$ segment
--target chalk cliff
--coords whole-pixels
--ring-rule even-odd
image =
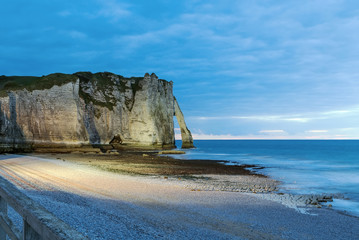
[[[182,148],[192,148],[194,147],[193,143],[193,139],[190,131],[187,127],[186,123],[185,122],[183,114],[175,97],[174,98],[174,103],[175,111],[175,115],[179,124],[181,133],[182,141]]]
[[[0,148],[4,151],[31,147],[97,144],[121,144],[131,146],[173,147],[175,142],[173,117],[176,113],[181,129],[187,129],[183,136],[183,147],[193,147],[192,137],[183,119],[183,115],[173,95],[173,83],[160,79],[154,74],[147,74],[143,77],[126,78],[122,76],[106,72],[101,73],[79,72],[74,74],[52,74],[41,77],[12,77],[0,76]]]

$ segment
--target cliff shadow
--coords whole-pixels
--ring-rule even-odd
[[[20,126],[18,125],[17,120],[16,100],[16,96],[11,92],[8,93],[9,99],[9,118],[3,107],[3,104],[0,100],[0,153],[11,152],[28,152],[32,150],[32,146],[31,145],[26,138],[24,133]]]
[[[83,119],[85,128],[89,136],[89,142],[92,147],[96,148],[100,148],[101,151],[104,152],[107,150],[103,148],[101,142],[101,138],[99,133],[96,127],[95,120],[94,121],[95,115],[94,111],[95,111],[94,107],[92,103],[88,104],[85,104],[84,113]]]

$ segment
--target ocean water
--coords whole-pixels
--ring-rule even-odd
[[[266,168],[256,171],[283,182],[282,191],[287,192],[307,194],[308,193],[329,193],[343,195],[346,199],[335,199],[332,204],[334,209],[345,211],[353,215],[359,216],[359,140],[196,140],[194,144],[198,148],[186,150],[186,155],[175,156],[176,158],[189,159],[200,159],[227,160],[231,164],[254,164]],[[181,146],[181,141],[176,142],[176,146]]]

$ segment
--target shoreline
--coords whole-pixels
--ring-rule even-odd
[[[168,158],[153,158],[152,167],[143,164],[144,159],[139,159],[140,153],[130,154],[126,160],[118,154],[112,153],[101,157],[100,163],[109,156],[109,162],[103,163],[121,171],[105,171],[97,166],[96,154],[73,154],[67,155],[59,154],[1,155],[0,167],[2,176],[5,172],[14,173],[23,180],[18,186],[22,191],[60,218],[92,239],[116,239],[119,235],[129,239],[185,239],[196,238],[219,239],[356,239],[359,232],[359,218],[343,215],[329,209],[319,209],[315,207],[286,205],[275,199],[267,199],[262,196],[284,196],[275,191],[271,193],[254,193],[250,191],[238,191],[238,189],[200,189],[199,186],[206,187],[215,185],[235,187],[235,183],[253,183],[253,178],[262,181],[275,181],[262,175],[256,175],[249,171],[248,175],[229,175],[223,170],[230,166],[217,168],[219,163],[214,164],[211,171],[216,170],[218,174],[194,174],[184,177],[184,169],[188,169],[188,165],[177,165],[182,162],[169,160],[170,165],[183,175],[157,175],[152,172],[161,161],[168,161]],[[141,169],[151,169],[145,174],[136,174]],[[117,165],[125,165],[127,169],[119,169]],[[202,168],[195,164],[197,173]],[[114,165],[114,160],[123,159]],[[239,168],[233,168],[237,171],[244,171]],[[128,169],[132,169],[135,173],[130,173]],[[149,156],[141,156],[147,158],[152,154],[145,153]],[[201,164],[207,165],[205,160]],[[25,188],[20,185],[25,184]]]
[[[241,165],[237,166],[229,165],[225,165],[229,161],[219,160],[190,160],[176,159],[166,155],[160,155],[156,152],[140,151],[118,151],[106,154],[90,153],[65,153],[29,154],[27,155],[48,158],[56,160],[67,161],[96,168],[102,170],[120,174],[136,176],[146,176],[160,178],[173,181],[178,180],[188,181],[188,188],[196,190],[201,190],[244,192],[273,192],[278,191],[279,182],[264,175],[252,171],[258,166],[252,165]]]
[[[192,191],[217,191],[238,192],[254,194],[260,198],[280,203],[301,213],[307,213],[312,208],[324,208],[331,209],[343,214],[348,214],[349,216],[358,217],[347,212],[331,208],[332,204],[334,198],[344,199],[343,196],[332,194],[296,194],[281,189],[281,182],[266,175],[257,172],[252,170],[265,168],[254,165],[225,165],[231,161],[221,160],[208,160],[198,159],[188,160],[180,159],[167,155],[159,155],[157,151],[130,150],[132,151],[121,150],[119,151],[109,151],[106,153],[81,153],[77,152],[73,153],[42,153],[28,154],[34,156],[38,156],[56,160],[67,161],[96,168],[101,170],[125,175],[154,177],[176,182],[180,181],[180,184]]]

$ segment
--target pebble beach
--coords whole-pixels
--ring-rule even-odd
[[[166,157],[161,157],[153,153],[132,152],[113,154],[54,154],[20,155],[1,155],[0,174],[55,215],[91,239],[359,239],[359,218],[332,210],[328,205],[332,196],[319,196],[307,195],[295,196],[280,192],[280,182],[250,171],[245,167],[226,166],[219,162],[211,166],[204,162],[183,162]],[[166,167],[158,167],[166,163]]]

